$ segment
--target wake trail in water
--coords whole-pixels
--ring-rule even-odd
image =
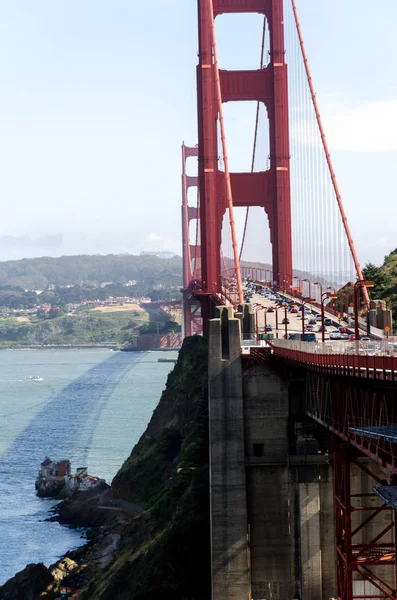
[[[46,400],[43,407],[33,418],[0,458],[0,472],[4,476],[12,475],[22,479],[35,477],[40,464],[47,455],[56,460],[67,458],[74,462],[75,466],[79,466],[87,461],[87,452],[96,428],[97,423],[103,410],[117,385],[131,367],[131,363],[138,362],[140,358],[126,353],[117,353],[90,369],[62,390]],[[0,427],[7,425],[1,422]]]

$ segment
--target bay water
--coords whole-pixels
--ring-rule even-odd
[[[49,566],[67,551],[82,544],[83,532],[45,520],[50,516],[49,510],[56,502],[51,499],[38,499],[35,493],[34,484],[40,464],[47,456],[54,460],[70,459],[73,473],[77,467],[87,467],[89,474],[102,477],[110,482],[144,431],[157,404],[173,363],[159,363],[157,358],[165,356],[163,352],[112,352],[108,350],[42,350],[0,350],[0,586],[28,563],[41,562]],[[166,352],[166,357],[175,358],[177,353]]]

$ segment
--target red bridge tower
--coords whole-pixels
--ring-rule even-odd
[[[267,18],[270,35],[270,63],[266,68],[255,70],[220,70],[220,76],[222,101],[262,101],[266,107],[269,120],[270,168],[261,172],[249,173],[231,173],[233,203],[234,207],[259,206],[264,208],[269,218],[273,259],[273,279],[282,287],[290,287],[292,282],[291,214],[290,207],[290,173],[287,66],[285,62],[283,11],[283,0],[211,0],[198,0],[199,24],[199,64],[197,69],[198,91],[199,165],[202,290],[201,289],[204,321],[215,296],[221,293],[221,233],[223,217],[227,209],[225,175],[218,167],[218,143],[217,126],[218,112],[216,99],[211,20],[212,3],[214,17],[227,13],[261,13]]]

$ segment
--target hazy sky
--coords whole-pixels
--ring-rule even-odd
[[[197,56],[196,0],[33,0],[0,1],[0,186],[2,205],[0,228],[0,259],[82,252],[138,252],[142,250],[169,250],[180,252],[180,148],[182,140],[193,145],[197,142],[195,75]],[[397,147],[397,0],[382,0],[375,11],[373,0],[297,0],[307,52],[344,202],[361,261],[379,262],[396,244],[397,203],[395,190]],[[217,28],[221,67],[257,67],[260,52],[261,16],[220,17]],[[253,113],[251,105],[229,116],[231,145],[229,151],[234,168],[249,168],[249,156],[239,142]]]

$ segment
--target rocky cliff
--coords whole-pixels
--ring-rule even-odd
[[[209,519],[207,365],[207,349],[205,339],[194,336],[185,340],[174,369],[168,377],[166,388],[145,432],[112,482],[111,490],[106,495],[82,492],[60,506],[60,519],[82,524],[81,515],[90,515],[91,524],[107,523],[93,530],[90,541],[86,546],[68,555],[76,566],[62,582],[82,600],[154,600],[171,598],[175,600],[207,600],[210,596],[210,552]],[[12,600],[12,596],[4,596],[4,586],[0,590],[0,599]],[[32,600],[41,596],[31,595]]]

